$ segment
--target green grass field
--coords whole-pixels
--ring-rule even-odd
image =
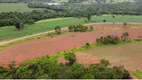
[[[9,26],[0,28],[0,41],[5,40],[12,39],[25,36],[28,35],[30,35],[38,33],[43,32],[54,29],[54,27],[59,25],[60,26],[65,27],[69,25],[80,24],[84,24],[85,18],[77,19],[79,18],[58,18],[56,19],[42,20],[35,23],[36,24],[30,25],[25,25],[25,26],[24,30],[18,31],[16,30],[14,26]],[[142,16],[116,16],[115,19],[116,22],[142,22]],[[112,22],[115,20],[111,17],[113,16],[94,16],[93,15],[92,20],[98,22],[102,22],[105,18],[107,21],[108,22]]]
[[[98,22],[102,22],[105,18],[106,22],[114,22],[112,21],[119,22],[142,22],[142,16],[125,16],[127,15],[123,16],[119,15],[120,16],[115,16],[115,19],[112,18],[112,16],[105,15],[103,16],[94,16],[93,15],[92,20]]]
[[[25,3],[0,3],[0,12],[8,12],[12,11],[12,12],[16,11],[21,12],[32,12],[30,11],[34,10],[36,9],[31,8],[28,8],[27,4]],[[40,10],[41,9],[37,9],[36,10]]]

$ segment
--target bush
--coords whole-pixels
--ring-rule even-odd
[[[105,44],[109,44],[110,42],[109,37],[104,37],[104,39],[103,43]]]
[[[53,29],[58,33],[56,34],[61,34],[61,27],[60,26],[57,26]]]
[[[15,69],[16,63],[14,60],[12,61],[10,61],[12,62],[8,65],[10,69],[11,70]]]
[[[72,53],[65,55],[65,59],[69,61],[69,65],[70,63],[71,65],[76,62],[76,55]]]
[[[69,26],[68,28],[71,33],[73,30],[73,26]]]
[[[104,37],[102,35],[100,38],[100,42],[104,43],[102,42],[104,42]]]
[[[97,38],[96,41],[97,43],[100,42],[100,39]]]
[[[15,28],[18,30],[23,29],[24,28],[24,24],[19,22],[18,22],[15,24]]]
[[[125,41],[128,40],[129,34],[128,32],[124,32],[122,35],[121,39]]]
[[[88,30],[93,31],[94,30],[93,26],[90,26],[90,29]]]
[[[90,43],[86,43],[85,47],[86,46],[90,46]]]

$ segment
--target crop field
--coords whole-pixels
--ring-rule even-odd
[[[29,9],[26,3],[9,3],[11,4],[7,3],[0,3],[0,12],[8,12],[12,11],[12,12],[16,11],[21,12],[31,12],[33,10],[40,10],[42,9],[38,9],[34,8],[36,9],[30,8]]]
[[[59,18],[55,19],[54,17],[54,19],[42,20],[39,21],[34,24],[30,25],[25,25],[25,28],[23,30],[19,31],[16,30],[14,26],[9,26],[0,28],[0,41],[5,40],[6,40],[22,37],[28,35],[36,34],[37,33],[44,32],[49,30],[53,30],[55,26],[68,27],[66,26],[77,24],[85,24],[85,22],[86,18],[80,18],[82,19],[77,18],[73,18],[69,17],[70,18]],[[114,22],[112,21],[119,22],[142,22],[142,16],[116,16],[114,20],[112,17],[113,16],[109,16],[108,15],[104,16],[92,16],[92,21],[87,23],[93,23],[95,21],[98,23],[102,22],[105,18],[107,22]]]

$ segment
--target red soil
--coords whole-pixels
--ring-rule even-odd
[[[26,43],[21,43],[16,45],[10,46],[4,49],[0,52],[0,66],[6,66],[13,60],[15,60],[17,64],[18,64],[25,61],[44,56],[51,54],[52,54],[63,51],[77,47],[81,46],[82,45],[86,45],[84,44],[88,42],[90,43],[94,43],[96,40],[96,38],[100,38],[98,37],[112,34],[116,35],[121,36],[123,32],[129,32],[130,36],[130,38],[137,38],[138,36],[142,36],[142,29],[138,28],[140,29],[131,29],[108,31],[101,31],[85,32],[83,33],[79,32],[75,33],[71,33],[54,37],[52,38],[42,39],[38,40],[30,41]]]

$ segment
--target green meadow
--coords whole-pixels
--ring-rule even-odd
[[[25,3],[0,3],[0,12],[8,12],[12,11],[12,12],[16,11],[21,12],[31,12],[33,10],[39,10],[41,9],[32,8],[28,8],[27,4]]]

